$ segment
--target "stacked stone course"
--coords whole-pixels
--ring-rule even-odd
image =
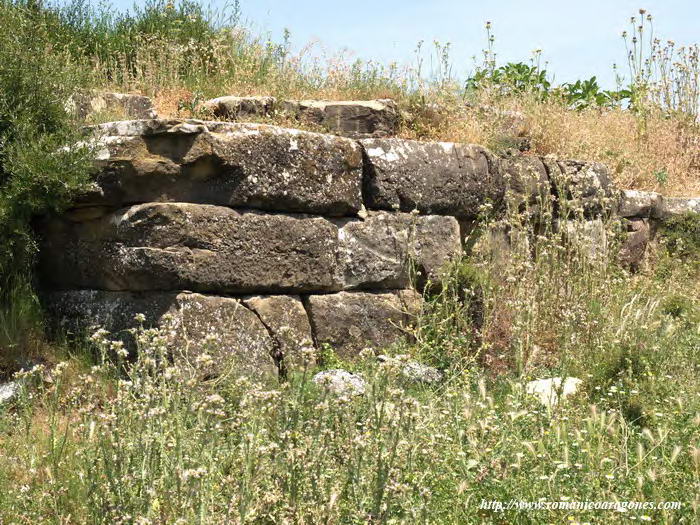
[[[213,368],[230,361],[253,375],[300,367],[307,349],[330,345],[339,355],[350,358],[366,346],[379,348],[403,338],[421,306],[420,294],[411,285],[440,277],[443,267],[462,253],[460,226],[476,219],[483,204],[502,205],[508,187],[524,200],[534,201],[538,194],[554,192],[556,179],[566,177],[572,194],[592,216],[601,213],[599,196],[617,205],[617,194],[602,164],[523,157],[500,158],[480,146],[380,138],[360,140],[258,124],[185,120],[140,120],[109,123],[93,127],[98,147],[95,183],[63,216],[45,219],[40,229],[43,240],[40,274],[45,285],[44,301],[50,313],[70,327],[103,327],[130,342],[126,329],[136,326],[135,315],[143,312],[148,326],[162,326],[174,351],[192,356],[216,351]],[[636,207],[625,194],[621,215],[635,217],[653,207],[642,202]]]

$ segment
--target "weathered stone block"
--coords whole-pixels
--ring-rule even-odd
[[[99,148],[95,191],[78,198],[78,205],[103,205],[120,206],[128,204],[159,201],[186,202],[246,207],[267,210],[312,213],[335,216],[354,215],[361,207],[362,154],[357,142],[344,138],[259,124],[208,122],[192,120],[119,121],[94,127]]]
[[[580,253],[592,259],[602,259],[608,254],[608,237],[605,223],[599,218],[591,220],[567,220],[565,225],[568,240],[572,248],[576,249]]]
[[[74,290],[48,293],[44,299],[44,304],[53,317],[67,329],[93,331],[98,328],[104,328],[111,333],[110,337],[122,340],[128,349],[135,350],[135,339],[128,330],[139,325],[135,318],[136,314],[144,314],[144,327],[162,327],[169,348],[175,358],[182,357],[192,362],[204,354],[211,356],[211,365],[204,364],[201,373],[219,374],[229,367],[252,377],[258,377],[277,374],[277,366],[272,356],[273,344],[265,327],[256,315],[237,300],[229,298],[190,293],[168,292],[137,293],[88,290]]]
[[[652,215],[653,218],[664,219],[677,215],[681,215],[687,213],[700,213],[700,197],[691,198],[675,197],[661,197],[661,198],[658,204],[654,209]]]
[[[395,135],[398,130],[398,113],[395,103],[387,98],[382,100],[358,101],[317,101],[313,100],[293,101],[285,101],[280,104],[281,110],[299,119],[323,126],[329,132],[354,138],[373,137],[386,137]]]
[[[442,268],[461,254],[461,247],[459,225],[453,217],[437,216],[421,216],[403,213],[370,212],[364,221],[351,220],[339,221],[339,265],[343,276],[344,288],[407,288],[413,276],[419,282],[440,277]]]
[[[229,96],[223,96],[206,101],[203,105],[204,108],[212,113],[215,117],[239,120],[252,117],[258,117],[269,116],[274,112],[276,101],[275,97],[267,96],[251,96],[247,97]]]
[[[100,114],[116,114],[123,117],[139,119],[157,119],[157,113],[150,98],[142,95],[102,92],[76,93],[68,100],[67,107],[79,120],[85,120]]]
[[[661,197],[658,193],[633,190],[622,190],[618,212],[621,217],[630,218],[635,217],[642,218],[652,216],[660,205]]]
[[[366,206],[376,209],[410,211],[417,210],[422,213],[454,216],[462,218],[472,218],[477,216],[482,205],[489,203],[499,204],[504,196],[505,184],[496,159],[489,151],[479,146],[466,144],[426,142],[397,139],[369,139],[360,141],[366,153],[365,176]]]
[[[553,183],[559,202],[560,209],[566,206],[570,215],[578,216],[582,214],[588,216],[594,216],[609,212],[613,212],[617,209],[619,196],[606,166],[597,162],[588,162],[576,160],[561,160],[556,163],[551,162],[547,164],[549,178]]]
[[[363,348],[370,347],[380,349],[409,336],[405,328],[411,321],[418,299],[415,294],[409,291],[381,293],[355,292],[342,292],[335,294],[309,296],[307,307],[318,345],[328,344],[341,357],[348,358],[356,356]]]
[[[49,284],[59,288],[93,288],[111,290],[184,290],[234,293],[334,291],[342,288],[337,277],[336,247],[338,235],[336,226],[324,218],[255,212],[239,213],[231,209],[217,206],[176,203],[150,203],[128,207],[92,221],[78,223],[56,220],[50,222],[45,231],[45,244],[42,255],[42,273]]]
[[[275,353],[285,372],[296,369],[303,369],[314,364],[314,355],[303,355],[309,351],[314,349],[313,336],[306,311],[299,296],[275,295],[273,296],[255,296],[246,298],[242,301],[249,309],[255,312],[270,333],[275,349]]]
[[[545,166],[541,159],[535,156],[514,156],[502,158],[500,164],[505,184],[511,198],[515,200],[514,204],[522,203],[526,202],[532,204],[536,203],[539,198],[546,198],[550,193],[550,183]]]
[[[240,212],[224,207],[183,203],[147,203],[122,209],[79,222],[75,218],[53,219],[43,228],[44,246],[42,252],[41,272],[48,284],[56,289],[93,288],[119,291],[172,290],[186,289],[200,292],[251,293],[308,293],[360,288],[404,288],[410,285],[410,265],[422,274],[418,277],[436,279],[446,264],[461,253],[459,229],[455,218],[372,212],[365,221],[356,219],[332,220],[314,216],[257,212]]]

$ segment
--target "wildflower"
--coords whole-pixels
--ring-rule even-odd
[[[53,368],[52,373],[53,377],[56,378],[60,377],[68,366],[68,363],[64,361],[59,363]]]
[[[108,331],[102,328],[101,328],[94,332],[90,338],[91,341],[95,343],[100,343],[105,341],[106,340],[106,336],[110,334]]]
[[[187,482],[191,479],[200,479],[207,474],[207,470],[203,467],[200,467],[195,469],[187,469],[181,472],[180,476],[183,482]]]
[[[211,405],[218,404],[223,404],[224,400],[220,395],[216,394],[213,394],[208,396],[205,400],[208,404],[213,404]]]
[[[211,355],[210,355],[206,353],[203,353],[198,355],[195,359],[196,364],[201,366],[206,367],[213,365],[214,361]]]

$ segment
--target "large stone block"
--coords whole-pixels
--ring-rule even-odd
[[[108,115],[139,119],[157,119],[157,113],[150,98],[142,95],[105,92],[84,92],[73,95],[66,104],[68,110],[81,120],[85,120],[102,115]]]
[[[403,288],[409,286],[411,264],[425,278],[437,278],[445,264],[460,254],[459,228],[454,217],[418,216],[400,213],[370,213],[366,220],[353,219],[333,220],[315,216],[256,212],[240,212],[224,207],[183,203],[149,203],[136,205],[103,215],[57,219],[48,222],[43,231],[44,243],[41,260],[41,273],[46,283],[55,288],[90,288],[120,291],[183,290],[244,294],[255,293],[308,293],[360,288]]]
[[[355,292],[341,292],[336,294],[312,295],[307,298],[307,307],[318,345],[328,345],[340,356],[344,358],[354,357],[363,349],[367,347],[379,350],[410,336],[406,329],[413,319],[420,297],[410,290],[381,293]]]
[[[648,219],[636,218],[627,221],[627,231],[619,252],[619,257],[620,263],[633,271],[637,271],[642,265],[647,248],[652,236],[652,229]]]
[[[93,288],[119,291],[171,290],[234,293],[333,291],[341,288],[337,275],[337,227],[325,218],[299,215],[267,214],[258,212],[240,213],[225,207],[177,203],[149,203],[125,208],[91,221],[78,223],[56,220],[49,223],[44,233],[45,243],[42,254],[42,275],[50,285],[60,288]]]
[[[366,153],[365,176],[365,187],[366,205],[370,208],[388,210],[417,211],[428,214],[450,215],[462,218],[472,218],[477,216],[482,205],[487,203],[498,204],[503,200],[505,185],[496,158],[487,150],[479,146],[466,144],[427,142],[397,139],[369,139],[360,141]]]
[[[238,120],[253,117],[262,117],[271,115],[275,109],[276,99],[270,96],[250,96],[246,97],[232,96],[223,96],[206,101],[203,105],[205,109],[212,113],[215,117]]]
[[[404,213],[370,212],[364,221],[348,220],[339,223],[339,263],[343,276],[344,288],[407,288],[414,277],[419,284],[428,279],[435,280],[441,276],[441,270],[461,253],[461,246],[459,225],[455,218],[443,216],[422,216]]]
[[[568,240],[572,249],[576,249],[579,253],[592,259],[604,260],[608,253],[608,234],[606,225],[599,217],[591,220],[567,220],[564,225]]]
[[[547,198],[550,194],[550,183],[544,163],[539,157],[519,155],[501,158],[500,163],[501,169],[506,187],[509,191],[510,198],[515,200],[514,204],[524,203],[535,204],[538,200]]]
[[[314,349],[313,336],[306,311],[299,296],[279,295],[272,296],[254,296],[243,299],[243,303],[258,316],[270,333],[275,349],[275,354],[284,372],[303,369],[307,366],[313,365],[314,359]]]
[[[44,298],[45,307],[65,329],[91,332],[101,327],[111,332],[110,338],[122,340],[132,352],[136,345],[133,335],[128,331],[140,325],[135,319],[136,314],[144,314],[144,327],[161,327],[168,346],[174,357],[184,358],[192,363],[203,354],[211,356],[211,364],[202,364],[202,373],[219,374],[230,367],[249,376],[258,377],[277,374],[277,365],[271,354],[275,347],[264,325],[256,315],[237,300],[229,298],[189,293],[169,292],[132,293],[89,290],[74,290],[48,293]]]
[[[373,137],[386,137],[395,135],[398,129],[398,114],[395,103],[387,98],[382,100],[356,101],[318,101],[314,100],[292,101],[285,101],[280,104],[281,110],[303,121],[318,125],[333,133],[354,138]]]
[[[108,123],[93,128],[98,137],[98,170],[94,190],[78,199],[78,205],[101,205],[120,206],[128,204],[159,201],[200,203],[253,208],[267,210],[312,213],[335,216],[354,215],[361,207],[362,154],[356,141],[334,136],[257,124],[207,122],[192,120],[153,120]]]
[[[623,190],[621,194],[618,213],[621,217],[628,218],[647,218],[653,215],[660,205],[661,197],[658,193],[652,192],[647,192],[635,190]]]
[[[601,163],[575,160],[561,160],[555,163],[551,161],[547,163],[549,177],[553,183],[559,202],[559,210],[567,209],[566,214],[573,216],[595,216],[617,211],[619,200],[619,195],[606,166]]]

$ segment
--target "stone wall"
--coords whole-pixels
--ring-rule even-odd
[[[626,237],[619,254],[621,263],[637,271],[644,261],[647,248],[654,238],[660,222],[673,216],[689,212],[700,213],[700,198],[670,198],[654,192],[645,192],[633,190],[622,190],[617,212],[626,230]]]
[[[369,138],[360,140],[258,124],[185,120],[137,120],[95,125],[98,170],[93,185],[64,216],[45,219],[41,226],[42,245],[40,269],[47,309],[69,329],[103,327],[133,345],[127,329],[136,326],[135,314],[145,314],[145,325],[163,327],[173,350],[192,356],[215,353],[212,372],[228,360],[254,375],[282,371],[298,366],[307,350],[329,345],[342,357],[352,357],[365,347],[380,348],[410,335],[408,328],[420,308],[421,298],[411,285],[438,278],[445,265],[461,254],[464,233],[486,203],[496,210],[503,205],[507,187],[518,199],[534,201],[540,195],[562,198],[560,180],[567,180],[565,197],[592,217],[615,209],[622,201],[621,215],[632,219],[631,239],[639,230],[637,224],[679,205],[670,199],[652,203],[627,193],[621,202],[602,164],[531,157],[500,158],[480,146],[448,143],[428,143],[392,138]]]

